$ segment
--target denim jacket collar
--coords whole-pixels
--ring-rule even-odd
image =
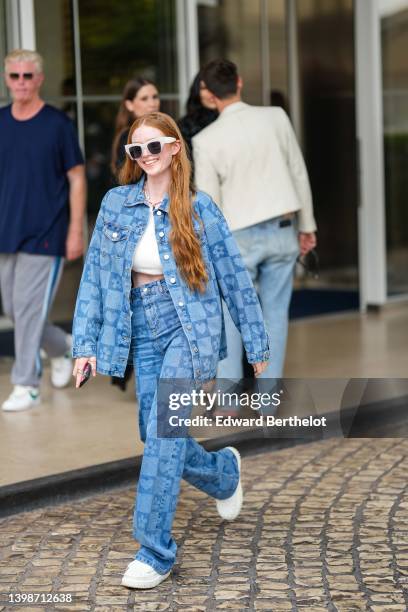
[[[144,186],[146,177],[144,174],[141,179],[134,185],[131,188],[124,204],[125,207],[130,207],[141,204],[146,204],[146,200],[144,192]],[[168,213],[169,202],[169,198],[167,193],[165,193],[162,202],[156,208]]]

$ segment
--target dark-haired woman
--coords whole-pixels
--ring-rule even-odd
[[[115,177],[123,164],[126,156],[124,147],[127,142],[129,130],[134,120],[147,113],[159,111],[160,107],[160,101],[158,89],[152,81],[143,77],[135,77],[127,82],[124,88],[122,98],[115,122],[115,130],[112,147],[111,162],[111,171]]]
[[[160,105],[159,93],[155,84],[151,81],[143,77],[135,77],[127,82],[124,88],[122,98],[115,122],[115,132],[112,146],[111,161],[111,171],[114,177],[116,178],[125,160],[125,146],[127,142],[130,127],[136,118],[148,113],[159,111]],[[133,367],[128,365],[123,378],[117,377],[111,377],[111,384],[119,387],[122,391],[126,390],[127,384],[132,375]]]
[[[211,94],[203,82],[200,77],[199,72],[194,79],[190,88],[189,95],[186,106],[187,113],[179,120],[178,124],[184,139],[187,145],[190,158],[192,157],[192,138],[211,123],[219,116]]]
[[[145,444],[138,484],[134,520],[134,537],[140,544],[135,560],[129,563],[121,584],[131,588],[152,588],[167,578],[175,561],[177,546],[171,532],[182,478],[216,500],[217,511],[223,520],[232,520],[238,516],[242,503],[239,452],[231,446],[214,452],[207,451],[194,439],[184,434],[173,421],[175,393],[191,382],[194,389],[215,378],[218,360],[226,354],[221,298],[225,299],[234,321],[241,331],[248,359],[257,375],[263,372],[269,358],[269,345],[259,301],[234,239],[220,210],[207,194],[192,189],[190,165],[182,136],[175,122],[165,113],[151,113],[135,121],[130,130],[125,163],[120,173],[121,186],[109,191],[103,200],[87,255],[76,304],[73,329],[74,376],[78,388],[89,363],[93,373],[122,376],[129,358],[133,359],[137,381],[140,437]]]

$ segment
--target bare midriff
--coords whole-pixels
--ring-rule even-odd
[[[136,272],[132,270],[132,286],[135,287],[139,287],[145,284],[147,284],[164,278],[164,274],[158,275],[154,275],[137,272]]]

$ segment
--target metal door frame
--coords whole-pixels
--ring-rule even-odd
[[[360,303],[363,310],[371,306],[381,306],[387,302],[385,207],[383,135],[382,82],[381,49],[381,36],[378,0],[354,0],[355,16],[356,111],[359,175],[358,179],[360,191],[358,214],[359,269],[360,287]]]

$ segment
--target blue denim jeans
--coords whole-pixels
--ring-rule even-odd
[[[268,366],[259,378],[266,379],[280,378],[283,372],[288,326],[288,311],[292,292],[294,268],[299,249],[295,219],[291,218],[291,224],[284,227],[279,226],[282,216],[233,232],[245,264],[257,289],[264,317],[266,328],[269,334],[271,356]],[[242,359],[243,355],[243,347],[240,336],[224,303],[224,311],[228,357],[219,363],[217,377],[235,380],[241,379],[243,375]]]
[[[139,420],[140,436],[145,445],[137,491],[134,518],[134,536],[141,546],[135,558],[148,564],[161,574],[167,573],[175,562],[177,545],[171,534],[173,520],[179,496],[181,478],[212,497],[222,499],[230,497],[237,487],[239,478],[237,462],[232,452],[226,449],[208,453],[197,441],[189,437],[179,438],[158,438],[157,433],[157,389],[160,379],[193,379],[193,369],[190,346],[181,325],[164,279],[131,290],[132,324],[132,341],[131,348],[136,376],[136,391],[139,404]]]

